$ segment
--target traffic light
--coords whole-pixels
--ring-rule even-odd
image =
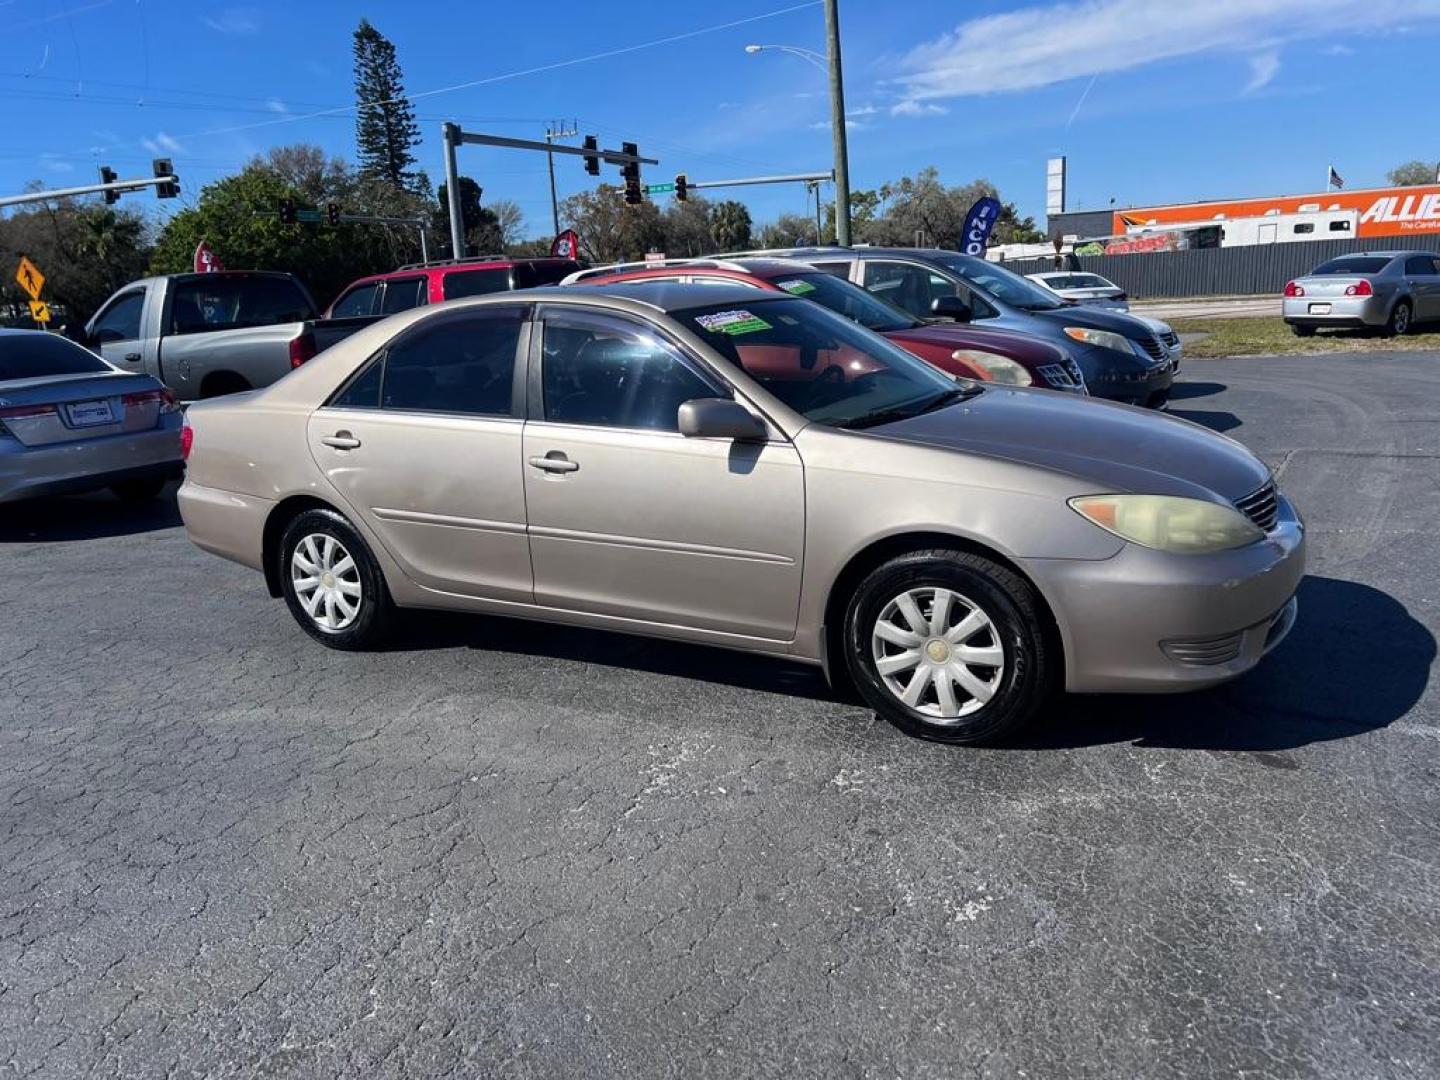
[[[675,198],[679,201],[686,201],[688,197],[688,178],[686,174],[682,173],[676,175],[674,185]]]
[[[598,155],[586,154],[585,159],[585,170],[589,175],[596,176],[600,175],[600,159]],[[584,137],[583,146],[586,151],[598,151],[598,141],[596,136],[590,135]]]
[[[99,169],[100,183],[105,184],[116,183],[117,175],[114,170],[107,166],[101,165]],[[106,204],[112,204],[118,201],[121,193],[117,190],[107,190],[103,193]]]
[[[294,199],[286,197],[279,200],[278,209],[280,223],[288,225],[297,224],[297,207]]]
[[[152,175],[156,178],[174,175],[172,159],[152,159]],[[156,194],[158,198],[170,198],[177,197],[180,190],[177,177],[177,181],[171,181],[156,185]]]
[[[638,183],[640,176],[639,162],[629,161],[622,164],[621,175],[628,181],[634,180]],[[633,156],[638,156],[638,147],[636,143],[630,142],[622,142],[621,147],[622,153]]]
[[[328,223],[333,226],[338,226],[341,222],[341,209],[338,203],[332,201],[326,204],[326,215]]]
[[[643,194],[638,178],[632,177],[626,177],[625,182],[624,194],[625,202],[629,205],[637,205],[643,202]]]

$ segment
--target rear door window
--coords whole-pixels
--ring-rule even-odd
[[[424,303],[426,298],[426,278],[419,277],[391,280],[386,282],[381,302],[380,312],[387,315],[409,310]]]
[[[1408,276],[1432,276],[1435,272],[1434,260],[1428,256],[1412,256],[1407,259],[1405,271]]]
[[[491,416],[511,416],[516,353],[526,308],[516,305],[453,313],[426,320],[398,339],[386,353],[381,404],[383,409]]]
[[[207,275],[176,284],[173,292],[169,332],[177,335],[283,324],[307,320],[314,317],[313,307],[299,285],[289,278]]]
[[[379,283],[368,283],[351,289],[340,297],[331,308],[331,317],[369,316],[373,312],[376,296],[379,290]]]
[[[455,271],[445,274],[442,281],[442,294],[446,300],[475,296],[510,290],[512,286],[510,267]]]
[[[114,342],[137,340],[140,336],[140,329],[145,293],[139,289],[122,295],[115,300],[98,317],[93,325],[92,335],[96,341],[102,344]]]

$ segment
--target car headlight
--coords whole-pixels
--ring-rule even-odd
[[[1210,553],[1244,546],[1264,538],[1262,530],[1233,508],[1203,500],[1168,496],[1129,494],[1113,494],[1071,498],[1068,505],[1093,523],[1124,539],[1146,547],[1173,553],[1188,554]]]
[[[1131,341],[1119,333],[1083,327],[1064,327],[1064,333],[1072,339],[1080,342],[1129,354],[1135,353]]]
[[[1033,380],[1030,374],[1024,367],[1010,359],[999,355],[979,350],[959,349],[952,352],[952,358],[957,361],[967,363],[988,373],[994,382],[1021,386],[1030,386]]]

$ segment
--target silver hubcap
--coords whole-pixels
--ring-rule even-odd
[[[335,537],[325,534],[312,534],[303,538],[293,551],[291,562],[292,585],[302,608],[318,627],[328,632],[337,632],[345,629],[353,623],[361,610],[362,590],[358,567],[344,546]]]
[[[872,650],[875,666],[885,686],[903,704],[942,723],[954,722],[982,708],[996,693],[1004,674],[1005,652],[992,620],[979,606],[962,595],[945,589],[925,587],[910,590],[892,599],[881,612],[872,630]]]

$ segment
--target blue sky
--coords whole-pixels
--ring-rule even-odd
[[[15,192],[36,178],[51,186],[90,182],[100,164],[142,176],[157,153],[173,157],[188,198],[268,146],[308,141],[348,157],[353,151],[350,33],[363,13],[395,43],[422,125],[421,165],[439,180],[441,121],[453,118],[469,129],[539,139],[548,121],[572,120],[610,147],[629,137],[662,163],[647,170],[646,181],[667,180],[680,170],[697,180],[829,168],[828,103],[823,73],[792,54],[744,52],[750,42],[824,50],[822,7],[789,0],[734,0],[706,5],[648,1],[448,4],[202,3],[173,0],[0,0],[0,93],[8,120],[0,148],[0,192]],[[853,186],[864,189],[934,163],[948,184],[988,177],[1027,214],[1043,217],[1045,158],[1069,155],[1070,209],[1321,189],[1331,161],[1352,188],[1382,184],[1388,168],[1415,157],[1440,158],[1431,109],[1440,0],[1086,0],[1052,2],[841,0]],[[465,147],[460,164],[493,197],[519,202],[532,235],[550,232],[545,159],[520,152]],[[738,189],[758,221],[806,207],[802,187]],[[576,158],[556,163],[561,197],[593,184]],[[160,210],[151,195],[128,195],[124,204]]]

